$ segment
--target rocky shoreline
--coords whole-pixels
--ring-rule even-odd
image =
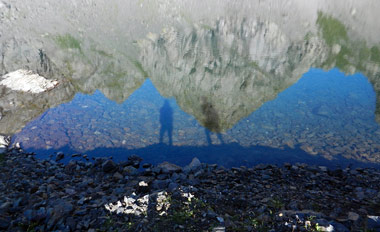
[[[117,163],[108,158],[95,158],[91,160],[78,154],[81,160],[72,160],[66,164],[59,162],[65,155],[61,153],[57,154],[54,160],[39,160],[32,154],[23,152],[19,147],[8,149],[1,155],[0,176],[0,230],[9,231],[191,231],[380,231],[380,170],[362,168],[352,169],[348,168],[332,170],[322,166],[309,166],[305,164],[263,165],[227,169],[221,166],[201,163],[196,157],[189,165],[182,167],[166,162],[156,165],[144,163],[140,165],[142,159],[137,156],[130,156],[125,162]]]

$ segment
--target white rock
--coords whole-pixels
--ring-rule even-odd
[[[8,137],[0,135],[0,148],[4,148],[8,147],[10,142]]]
[[[11,89],[16,91],[20,91],[32,93],[40,93],[52,89],[58,85],[58,81],[49,80],[37,74],[35,74],[31,71],[22,69],[9,73],[5,75],[1,78],[0,85],[3,85]]]

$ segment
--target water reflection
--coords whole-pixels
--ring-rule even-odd
[[[296,2],[284,3],[277,9],[270,8],[272,1],[246,2],[236,5],[226,1],[208,1],[204,4],[217,7],[211,14],[208,7],[184,13],[167,2],[150,2],[141,6],[133,1],[126,3],[115,2],[111,8],[134,12],[137,22],[120,26],[120,22],[136,20],[113,20],[108,17],[110,4],[102,1],[95,5],[81,3],[87,12],[101,12],[95,23],[63,3],[50,3],[64,12],[68,11],[74,20],[72,25],[56,27],[67,22],[60,16],[52,17],[51,7],[34,5],[45,18],[52,18],[53,26],[44,26],[42,21],[18,15],[26,6],[15,1],[10,8],[0,8],[0,18],[5,37],[0,38],[0,73],[5,74],[21,68],[27,69],[46,77],[59,79],[61,84],[52,91],[35,94],[12,91],[0,85],[0,134],[14,134],[24,128],[13,140],[22,143],[25,149],[38,150],[41,154],[64,149],[71,152],[86,152],[98,155],[113,153],[117,157],[130,152],[154,152],[161,161],[177,154],[183,160],[191,153],[203,153],[203,161],[215,161],[230,165],[240,165],[246,158],[251,163],[259,160],[255,151],[276,153],[284,149],[283,158],[287,151],[300,155],[298,160],[307,160],[309,155],[328,160],[337,160],[340,155],[345,160],[379,163],[379,128],[374,119],[380,121],[380,52],[377,38],[369,12],[377,12],[378,4],[373,4],[369,7],[354,2],[350,9],[343,0],[334,2],[333,12],[327,5],[317,4],[310,7]],[[111,29],[106,32],[82,25],[96,25]],[[24,28],[23,24],[32,29],[20,33],[13,28]],[[337,69],[329,72],[313,69],[301,79],[313,66],[326,70]],[[146,4],[154,17],[146,18]],[[345,78],[344,74],[363,73]],[[239,10],[239,14],[232,13],[232,9]]]
[[[210,146],[214,145],[213,144],[211,137],[211,134],[212,132],[206,128],[205,129],[205,133],[208,145]],[[214,133],[212,134],[216,134],[216,135],[218,139],[221,144],[224,144],[224,141],[221,133]]]
[[[173,111],[170,105],[168,100],[165,100],[164,105],[161,107],[160,112],[160,122],[161,126],[160,131],[160,143],[163,143],[164,135],[166,132],[167,134],[170,146],[174,145],[173,144],[172,140],[173,124]]]
[[[294,85],[283,92],[274,100],[268,102],[247,117],[242,119],[230,129],[222,133],[211,131],[200,125],[194,117],[184,112],[177,104],[175,100],[162,97],[151,81],[147,81],[121,105],[107,99],[99,92],[93,95],[77,95],[72,102],[49,110],[44,116],[28,124],[21,133],[17,134],[14,140],[21,143],[25,149],[45,154],[61,150],[70,153],[82,152],[94,156],[112,155],[116,160],[121,160],[129,154],[137,154],[153,163],[166,160],[185,165],[195,156],[206,162],[217,163],[228,166],[245,164],[250,165],[260,162],[272,163],[291,162],[300,162],[317,163],[331,166],[336,164],[347,165],[351,162],[372,163],[380,163],[380,129],[374,118],[375,104],[375,94],[367,79],[362,75],[346,76],[338,70],[325,71],[312,69]],[[212,107],[208,106],[206,111],[211,111]]]

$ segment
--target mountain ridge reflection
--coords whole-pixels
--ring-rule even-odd
[[[346,76],[337,70],[327,72],[317,69],[312,69],[294,85],[278,95],[276,99],[266,103],[248,117],[242,119],[232,128],[223,133],[213,132],[200,125],[192,115],[186,113],[177,105],[175,100],[162,97],[151,81],[147,81],[121,105],[109,100],[99,92],[91,96],[78,95],[72,103],[62,105],[47,112],[40,120],[36,120],[27,125],[22,133],[15,135],[15,142],[21,142],[24,149],[39,150],[44,147],[50,152],[60,150],[67,145],[75,152],[88,153],[101,147],[110,149],[120,147],[130,150],[137,150],[156,145],[161,143],[164,154],[172,145],[174,150],[180,147],[198,147],[201,153],[209,148],[215,150],[214,146],[226,148],[234,147],[242,152],[242,157],[247,153],[246,149],[259,146],[276,149],[299,148],[308,154],[322,156],[328,160],[333,160],[338,156],[363,162],[380,163],[380,127],[374,120],[375,102],[375,94],[367,79],[362,75]],[[164,147],[163,138],[168,129],[173,132],[168,134],[169,145]],[[226,155],[227,152],[217,151]]]

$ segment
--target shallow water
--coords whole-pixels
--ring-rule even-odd
[[[89,95],[77,93],[72,101],[48,110],[41,116],[26,125],[22,131],[14,136],[14,142],[19,142],[25,150],[36,152],[39,157],[46,158],[55,152],[62,151],[68,154],[80,153],[95,156],[110,156],[119,161],[132,154],[136,154],[143,157],[145,161],[155,163],[165,160],[183,165],[189,162],[195,156],[204,162],[213,163],[229,166],[251,165],[264,162],[265,163],[301,162],[332,166],[345,166],[350,164],[362,166],[373,166],[380,162],[380,128],[374,117],[376,97],[371,85],[362,74],[346,75],[335,69],[327,72],[319,69],[310,69],[297,83],[282,92],[274,100],[267,102],[247,117],[241,119],[236,125],[224,132],[215,133],[200,125],[193,116],[183,111],[177,104],[175,99],[162,97],[149,79],[126,100],[120,104],[108,99],[99,91]]]
[[[78,0],[73,4],[48,0],[26,3],[22,0],[0,1],[0,135],[11,135],[13,143],[20,143],[23,150],[36,152],[38,157],[47,158],[60,150],[68,154],[81,153],[90,156],[112,156],[116,160],[122,160],[132,154],[141,155],[146,162],[157,163],[167,160],[184,166],[196,155],[202,162],[217,163],[226,166],[251,165],[261,163],[301,162],[331,166],[341,165],[380,166],[380,32],[377,22],[380,5],[377,0],[345,1],[314,0],[310,1],[245,0],[236,3],[228,0],[183,2],[175,0],[146,1],[134,0],[96,1]],[[6,75],[25,72],[55,85],[33,92],[29,82],[21,78],[15,85]]]

